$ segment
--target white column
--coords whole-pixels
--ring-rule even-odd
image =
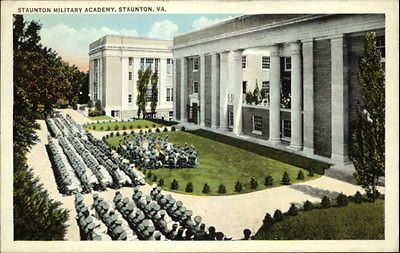
[[[186,123],[187,121],[187,76],[187,59],[184,57],[182,57],[180,63],[181,61],[181,100],[181,115],[180,119],[181,123]]]
[[[176,80],[177,76],[176,71],[176,58],[173,58],[173,120],[176,121],[177,121],[177,107],[176,103],[177,99],[177,95]]]
[[[98,66],[99,70],[98,83],[98,98],[101,102],[101,104],[104,108],[105,104],[103,102],[102,96],[103,90],[102,73],[102,57],[100,57],[99,60]]]
[[[304,140],[304,144],[303,151],[308,154],[314,154],[314,95],[313,72],[313,43],[312,39],[307,41],[303,41],[303,46],[302,50],[303,54],[303,82],[304,100],[303,118],[304,130],[303,134]]]
[[[232,51],[233,62],[232,71],[230,71],[230,76],[232,76],[233,97],[234,117],[234,122],[233,133],[238,135],[242,133],[242,103],[243,99],[242,86],[243,75],[242,64],[242,55],[243,49]]]
[[[214,52],[211,56],[211,128],[216,129],[217,127],[217,110],[220,108],[217,108],[218,104],[219,82],[219,69],[218,54]]]
[[[228,63],[228,58],[229,52],[223,52],[221,53],[220,54],[220,104],[220,124],[219,129],[222,130],[227,130],[228,123],[227,118],[228,103],[227,99],[228,93],[228,70],[229,72]]]
[[[291,69],[291,138],[290,147],[293,149],[298,150],[302,149],[303,143],[303,137],[302,114],[302,79],[301,52],[301,45],[298,41],[290,44],[291,64],[292,64]]]
[[[278,45],[270,46],[268,48],[270,52],[270,100],[269,123],[269,141],[274,144],[279,143],[281,139],[280,136],[280,108],[281,106],[280,99],[281,101],[280,83],[281,82],[280,77],[280,51]]]
[[[89,61],[89,99],[92,100],[93,100],[93,93],[94,77],[94,62],[91,58]]]
[[[205,56],[206,55],[202,54],[200,56],[200,102],[200,124],[198,124],[202,127],[205,127]]]
[[[331,83],[332,89],[331,93],[332,111],[332,151],[331,158],[340,164],[348,162],[348,113],[348,82],[347,75],[348,77],[347,68],[347,50],[345,41],[342,35],[332,38],[331,39]]]

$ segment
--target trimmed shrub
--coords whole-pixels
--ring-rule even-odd
[[[158,133],[160,132],[160,129],[158,128],[156,128],[155,132]]]
[[[111,131],[110,125],[109,127],[108,125],[106,130],[108,131]]]
[[[168,132],[168,130],[166,126],[163,130],[163,132]]]
[[[129,126],[129,129],[133,129],[133,125],[131,123]]]
[[[292,203],[287,213],[288,213],[289,216],[294,216],[298,215],[298,209],[294,203]]]
[[[185,191],[186,192],[193,192],[193,185],[190,181],[186,186]]]
[[[311,169],[309,169],[308,175],[309,177],[313,177],[314,175],[314,171],[311,167]]]
[[[274,224],[274,220],[270,214],[268,213],[266,213],[266,214],[263,221],[263,226],[267,229],[269,229]]]
[[[362,196],[360,192],[358,191],[357,191],[354,197],[354,203],[359,204],[363,203],[362,202]]]
[[[253,177],[250,179],[250,185],[251,189],[256,189],[258,187],[258,183],[256,179]]]
[[[143,127],[139,124],[137,127],[137,129],[141,129]]]
[[[297,180],[304,180],[305,176],[304,178],[304,173],[300,170],[297,175]]]
[[[133,129],[130,133],[132,135],[136,134],[135,133]]]
[[[185,127],[183,125],[181,128],[181,131],[185,131]]]
[[[106,137],[104,135],[102,138],[102,141],[106,141]]]
[[[273,218],[275,222],[279,222],[283,220],[284,218],[283,213],[278,209],[276,209],[274,213]]]
[[[127,135],[127,132],[125,130],[122,135],[125,136]]]
[[[271,175],[267,175],[267,177],[265,177],[265,181],[264,184],[265,186],[269,186],[273,185],[273,177]]]
[[[152,132],[152,129],[150,127],[147,132],[150,133]]]
[[[100,126],[100,131],[103,131],[104,130],[103,126]]]
[[[164,187],[164,179],[162,178],[160,178],[158,184],[158,185],[162,187],[163,185]]]
[[[327,196],[323,196],[322,200],[321,201],[321,205],[323,208],[327,208],[331,206],[331,204],[330,200]]]
[[[144,128],[148,128],[148,124],[147,126],[146,124]]]
[[[141,129],[139,132],[139,134],[143,134],[143,130]]]
[[[152,127],[155,128],[156,126],[156,124],[152,124]]]
[[[126,130],[127,129],[126,125],[123,125],[122,128],[122,130]]]
[[[93,125],[92,129],[95,130],[96,130],[96,125]]]
[[[175,190],[179,189],[179,185],[177,180],[175,179],[173,179],[173,183],[172,181],[170,189]]]
[[[241,185],[240,181],[238,181],[235,183],[234,190],[236,192],[241,192],[243,187],[242,188],[242,183]]]
[[[290,185],[290,178],[289,174],[285,171],[283,175],[281,180],[281,184],[286,185]]]
[[[106,137],[106,139],[110,137],[109,136],[108,134],[104,137]]]
[[[206,194],[210,193],[210,188],[208,184],[206,183],[205,183],[202,190],[202,193]]]
[[[120,135],[120,133],[118,132],[116,132],[116,136],[119,137]]]
[[[110,135],[110,137],[114,137],[114,132],[111,132]]]
[[[147,174],[147,176],[150,180],[152,176],[152,173],[150,169]]]
[[[118,131],[119,130],[119,126],[117,125],[115,125],[114,128],[115,131]]]
[[[172,126],[171,129],[171,131],[176,131],[176,127],[174,126]]]
[[[311,211],[313,208],[313,204],[309,201],[308,200],[304,203],[303,208],[303,210],[306,211]]]
[[[342,193],[340,193],[337,197],[336,202],[337,200],[337,205],[343,207],[343,206],[347,206],[348,204],[348,200],[347,196]]]
[[[218,188],[218,193],[221,194],[226,194],[226,189],[224,185],[222,184],[220,184]]]

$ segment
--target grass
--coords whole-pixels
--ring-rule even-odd
[[[115,122],[111,122],[97,123],[85,125],[83,126],[85,130],[106,131],[127,130],[129,130],[143,128],[152,128],[157,127],[159,128],[163,126],[161,124],[152,122],[148,120],[136,120],[134,121],[127,121],[121,122],[123,121]],[[114,128],[118,125],[118,129]],[[108,128],[109,126],[109,130],[107,130]]]
[[[168,135],[172,143],[183,146],[186,143],[194,145],[198,153],[199,166],[195,168],[172,169],[164,168],[155,170],[151,170],[152,175],[156,175],[158,180],[162,177],[165,183],[164,188],[170,190],[171,183],[175,178],[179,184],[179,189],[172,191],[185,193],[186,184],[190,182],[193,184],[193,192],[189,194],[200,195],[220,195],[217,193],[218,187],[221,183],[225,185],[227,191],[226,195],[238,194],[234,189],[234,185],[238,180],[242,183],[243,187],[242,193],[265,189],[267,188],[264,184],[264,178],[270,174],[274,180],[273,185],[267,187],[274,187],[281,186],[280,181],[284,171],[288,172],[291,179],[291,183],[303,182],[296,179],[297,174],[301,169],[306,177],[304,181],[318,178],[318,174],[311,178],[307,176],[308,172],[306,170],[241,149],[187,132],[169,132],[159,134]],[[107,142],[115,148],[124,136],[107,138]],[[255,190],[250,188],[250,180],[252,176],[258,181],[258,186]],[[211,190],[210,194],[203,194],[202,190],[205,182],[210,186]],[[153,183],[151,179],[147,178],[147,183]]]
[[[101,116],[89,117],[87,117],[91,120],[95,120],[93,121],[100,120],[111,120],[114,118],[104,115]]]
[[[326,209],[316,209],[306,212],[301,211],[297,216],[288,217],[281,222],[274,224],[268,231],[262,226],[255,236],[257,240],[311,240],[326,240],[333,239],[338,240],[361,239],[384,239],[384,199],[377,199],[374,203],[368,202],[364,202],[360,204],[349,203],[347,207],[334,207]]]

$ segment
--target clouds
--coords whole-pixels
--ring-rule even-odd
[[[88,60],[89,44],[107,34],[117,35],[140,36],[136,29],[127,29],[115,30],[107,27],[95,28],[84,28],[76,29],[61,23],[51,27],[43,27],[40,33],[42,39],[42,43],[44,46],[52,48],[58,52],[60,56],[62,56],[64,60],[76,65],[82,69],[87,69]]]
[[[154,22],[149,33],[149,37],[153,38],[164,39],[172,39],[176,34],[177,36],[178,29],[178,25],[171,21],[165,19],[165,20],[158,22]]]
[[[192,25],[193,29],[197,30],[200,29],[216,24],[232,18],[232,16],[224,17],[222,18],[210,19],[204,16],[199,18],[198,18],[193,21]]]

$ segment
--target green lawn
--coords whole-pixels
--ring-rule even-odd
[[[102,116],[88,117],[90,120],[95,120],[93,121],[100,120],[111,120],[114,118],[104,115]]]
[[[152,122],[148,120],[134,120],[136,121],[112,122],[97,123],[85,125],[82,127],[87,130],[104,131],[128,130],[144,128],[149,128],[162,127],[162,125],[158,123]],[[114,128],[118,125],[118,129]]]
[[[268,232],[263,226],[256,234],[255,239],[262,240],[272,240],[276,239],[281,240],[321,240],[334,239],[338,240],[359,239],[384,239],[384,200],[380,199],[373,203],[367,202],[360,204],[349,203],[347,207],[334,207],[326,209],[316,209],[306,212],[300,211],[299,215],[286,218],[281,222],[274,224]]]
[[[179,184],[179,189],[175,192],[184,192],[187,183],[191,181],[195,190],[190,194],[201,195],[205,195],[201,192],[205,182],[210,186],[211,192],[207,195],[217,195],[218,186],[222,183],[226,186],[227,194],[239,194],[233,191],[235,183],[239,180],[243,184],[243,189],[242,193],[265,189],[264,182],[264,178],[269,174],[273,177],[274,181],[273,185],[268,187],[276,187],[281,185],[280,181],[284,171],[288,171],[292,183],[297,183],[296,177],[299,170],[302,170],[305,176],[305,180],[315,179],[320,176],[316,174],[312,177],[307,176],[307,171],[294,166],[225,144],[186,132],[170,132],[161,134],[168,134],[172,143],[183,145],[186,143],[191,144],[197,149],[198,155],[199,166],[195,168],[183,169],[172,169],[164,168],[156,170],[151,170],[152,174],[157,176],[157,181],[162,177],[165,182],[164,188],[170,190],[170,186],[173,179],[177,180]],[[107,138],[108,143],[115,147],[124,136]],[[250,189],[249,182],[252,176],[258,181],[258,185],[257,189]],[[148,178],[147,182],[152,183],[152,180]]]

